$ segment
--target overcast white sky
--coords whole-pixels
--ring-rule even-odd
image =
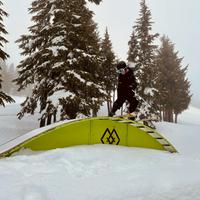
[[[200,98],[200,77],[199,79],[200,71],[199,61],[200,33],[200,0],[146,0],[147,3],[152,13],[152,20],[155,22],[153,26],[153,31],[162,34],[168,35],[179,52],[179,56],[184,58],[183,64],[185,65],[189,64],[188,77],[192,84],[191,89],[194,96]],[[138,16],[140,0],[105,0],[98,6],[91,6],[95,13],[96,14],[94,18],[98,24],[100,35],[103,36],[106,26],[107,26],[113,45],[114,50],[119,58],[126,59],[127,55],[128,47],[127,43],[132,32],[132,27],[135,21]],[[9,35],[5,37],[11,42],[6,45],[6,50],[10,55],[9,63],[13,62],[16,64],[20,61],[20,57],[19,53],[20,51],[14,41],[19,38],[20,35],[27,32],[27,27],[31,24],[29,15],[27,10],[33,0],[4,0],[4,9],[11,15],[5,21],[6,28],[9,33]]]

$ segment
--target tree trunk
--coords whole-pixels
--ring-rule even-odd
[[[165,108],[163,112],[163,117],[164,121],[167,121],[168,123],[168,110]]]
[[[162,117],[163,121],[166,121],[165,116],[165,109],[163,109]]]
[[[166,109],[166,121],[169,122],[169,111],[170,110]]]
[[[178,119],[178,114],[175,114],[175,123],[177,123]]]
[[[47,118],[47,125],[50,125],[51,124],[52,114],[49,114]]]
[[[53,114],[53,121],[55,124],[56,120],[56,117],[57,111],[55,110]]]
[[[170,110],[166,109],[165,113],[166,117],[165,115],[166,120],[165,121],[169,122],[169,111]]]
[[[173,122],[173,109],[167,108],[169,109],[164,109],[163,116],[164,121],[171,122]]]
[[[107,110],[109,115],[110,109],[111,111],[110,107],[110,103],[108,99],[107,100]]]
[[[160,108],[159,113],[160,121],[163,121],[162,114],[162,112]]]
[[[92,109],[92,115],[93,117],[97,117],[97,110],[96,109]]]
[[[173,124],[173,109],[170,108],[169,111],[169,122],[172,122]]]
[[[45,118],[41,118],[40,121],[40,127],[44,127],[45,125],[46,119]]]

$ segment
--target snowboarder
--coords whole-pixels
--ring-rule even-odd
[[[117,96],[117,100],[114,102],[113,107],[110,113],[109,112],[109,116],[111,116],[115,115],[115,112],[122,107],[123,103],[127,100],[129,103],[129,113],[131,113],[135,111],[137,106],[139,102],[138,101],[135,97],[135,94],[133,90],[137,87],[137,83],[136,82],[135,77],[131,68],[127,66],[125,62],[124,61],[120,61],[117,65],[116,68],[117,66],[118,79]]]

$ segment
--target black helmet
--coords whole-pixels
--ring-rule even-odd
[[[117,69],[121,69],[126,68],[127,65],[126,64],[124,61],[121,61],[116,65]]]

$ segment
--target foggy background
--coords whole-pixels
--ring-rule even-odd
[[[191,92],[193,95],[193,101],[200,101],[200,92],[199,90],[200,80],[199,76],[200,72],[199,64],[200,28],[200,15],[199,11],[200,5],[200,1],[196,0],[186,1],[188,0],[146,0],[148,6],[152,13],[153,29],[153,33],[157,32],[161,35],[166,34],[175,45],[175,49],[179,52],[178,57],[184,57],[183,62],[183,66],[189,64],[188,73],[188,77],[191,83]],[[106,26],[107,26],[113,46],[113,50],[120,59],[126,60],[128,49],[128,42],[133,29],[131,29],[139,15],[140,0],[105,0],[98,6],[89,4],[91,9],[95,12],[94,20],[98,23],[100,37],[104,35]],[[6,52],[10,55],[10,59],[6,60],[8,64],[13,63],[16,65],[20,62],[20,51],[15,41],[19,39],[20,35],[28,32],[27,27],[31,25],[31,20],[30,22],[31,15],[28,14],[28,9],[32,1],[33,0],[7,0],[3,2],[4,4],[4,10],[9,13],[9,17],[5,19],[4,24],[5,22],[6,29],[10,34],[5,36],[9,42],[5,48]]]

